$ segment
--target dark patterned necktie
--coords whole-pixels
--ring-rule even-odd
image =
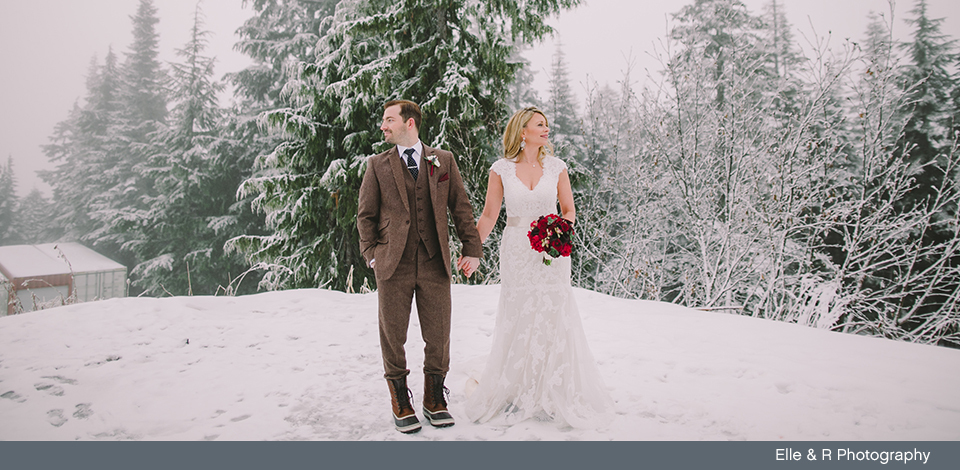
[[[414,150],[413,148],[409,148],[404,151],[404,153],[407,157],[407,167],[415,181],[417,179],[419,170],[418,169],[416,162],[413,157]]]

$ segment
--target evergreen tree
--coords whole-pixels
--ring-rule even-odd
[[[939,206],[946,196],[943,186],[950,187],[948,170],[953,164],[951,155],[955,142],[950,133],[954,110],[950,108],[950,93],[958,84],[949,70],[954,59],[956,42],[940,32],[942,20],[928,18],[926,0],[917,0],[906,23],[914,27],[912,40],[900,46],[906,54],[906,64],[901,67],[901,74],[906,95],[906,106],[902,108],[904,125],[896,146],[897,158],[889,163],[893,165],[909,164],[913,175],[913,187],[896,202],[898,210],[908,214],[937,207],[937,217],[943,221],[950,220],[956,213],[956,205]],[[914,329],[922,324],[924,314],[937,311],[952,300],[950,295],[958,289],[960,280],[942,276],[934,282],[936,293],[911,294],[900,296],[895,317],[906,311],[914,310],[921,315],[904,315],[899,321],[904,329]],[[910,233],[907,237],[919,250],[933,252],[956,237],[956,229],[948,223],[933,223],[925,230]],[[935,267],[940,260],[933,256],[920,257],[914,268],[921,271]],[[898,267],[877,271],[877,278],[896,282],[901,274]],[[960,265],[960,254],[953,256],[953,265]],[[904,286],[906,291],[911,291],[915,286]]]
[[[339,0],[317,0],[306,2],[287,2],[280,0],[254,0],[249,2],[256,14],[245,22],[236,32],[241,37],[234,47],[254,60],[254,64],[241,71],[226,76],[236,87],[241,107],[258,113],[277,108],[284,103],[281,91],[286,82],[289,65],[314,60],[317,43],[324,29],[329,27],[331,17]]]
[[[784,77],[790,76],[794,68],[804,60],[795,50],[795,42],[793,38],[792,27],[786,17],[786,12],[782,1],[770,0],[764,7],[761,17],[763,24],[762,38],[768,49],[767,54],[773,76]]]
[[[154,130],[156,124],[165,122],[167,111],[166,91],[164,85],[166,78],[159,59],[159,33],[155,30],[159,21],[153,0],[140,0],[136,15],[131,17],[133,24],[133,40],[122,69],[122,98],[126,123],[130,128],[126,130],[131,138],[139,142],[144,142],[147,135]]]
[[[110,49],[101,67],[93,57],[87,77],[86,92],[83,105],[76,104],[67,119],[57,124],[48,144],[43,148],[48,160],[57,165],[54,170],[39,171],[40,177],[51,186],[53,194],[52,214],[55,230],[51,235],[58,240],[78,241],[87,237],[97,226],[91,217],[93,200],[112,186],[104,176],[113,169],[115,162],[113,156],[119,153],[123,140],[115,134],[120,118],[120,78],[116,55]]]
[[[711,98],[718,108],[726,103],[726,91],[735,77],[750,73],[739,68],[755,69],[758,65],[757,60],[761,53],[758,47],[759,39],[756,32],[760,24],[760,20],[749,13],[743,3],[738,0],[695,0],[693,4],[683,7],[674,17],[678,24],[671,30],[671,37],[683,44],[683,50],[672,60],[684,62],[696,60],[703,65],[709,67],[708,83],[701,83],[712,91]]]
[[[77,189],[81,188],[76,183],[70,184],[66,179],[73,179],[73,174],[68,171],[66,162],[72,159],[78,149],[76,128],[80,113],[80,106],[76,102],[66,118],[55,125],[52,135],[48,137],[49,143],[43,146],[43,151],[49,162],[56,165],[55,170],[38,170],[38,176],[52,188],[53,205],[50,216],[53,221],[52,235],[57,239],[69,240],[78,239],[79,235],[72,237],[65,234],[78,232],[77,227],[79,223],[71,219],[77,218],[81,213],[84,220],[89,220],[86,210],[80,209],[85,206],[86,199],[71,198],[65,195],[69,189]]]
[[[202,13],[197,5],[190,41],[176,53],[184,62],[172,64],[170,91],[174,104],[168,126],[152,134],[152,141],[146,153],[149,159],[140,173],[152,190],[140,195],[139,210],[125,212],[111,230],[123,234],[127,242],[124,246],[139,262],[131,272],[135,286],[152,295],[162,295],[164,291],[183,295],[195,293],[214,294],[219,286],[226,286],[230,283],[229,272],[240,273],[239,258],[225,257],[222,252],[223,236],[218,237],[219,227],[211,227],[214,220],[228,214],[233,202],[233,190],[238,182],[226,182],[217,164],[218,158],[220,111],[217,101],[224,84],[212,80],[215,59],[203,56],[209,32],[202,30]]]
[[[522,55],[523,44],[516,49],[509,61],[513,63],[519,64],[513,80],[508,86],[508,99],[507,103],[508,109],[516,110],[532,106],[539,107],[543,107],[542,102],[534,86],[535,72],[531,71],[530,66],[530,61]]]
[[[116,226],[141,219],[141,211],[149,211],[150,207],[144,205],[145,198],[157,195],[149,176],[145,174],[151,150],[151,135],[165,127],[167,114],[166,91],[164,85],[167,79],[158,57],[157,11],[152,0],[140,0],[136,15],[131,17],[134,40],[119,71],[118,118],[105,137],[102,152],[98,153],[97,166],[103,173],[96,175],[93,187],[98,189],[90,204],[93,228],[83,239],[94,245],[99,251],[131,268],[141,261],[134,255],[137,242],[135,233],[117,230]]]
[[[866,58],[869,63],[874,74],[867,73],[872,77],[878,71],[884,72],[891,64],[894,41],[891,34],[891,28],[886,24],[884,15],[869,10],[867,17],[868,17],[868,23],[862,48]]]
[[[551,0],[522,5],[514,1],[482,2],[455,0],[401,2],[344,0],[337,4],[336,14],[323,23],[315,60],[300,64],[298,74],[285,85],[295,106],[266,114],[262,119],[288,138],[258,163],[268,173],[245,181],[241,194],[256,195],[255,205],[266,213],[272,235],[237,237],[229,245],[245,253],[250,261],[269,269],[263,283],[269,288],[321,286],[339,289],[355,289],[374,278],[360,257],[355,222],[358,192],[365,156],[379,151],[381,136],[377,129],[383,103],[395,97],[419,102],[425,114],[420,138],[427,144],[454,151],[474,202],[481,201],[494,143],[507,112],[504,104],[508,84],[515,74],[518,64],[510,62],[515,40],[531,41],[551,31],[542,18],[574,4],[577,0]]]
[[[52,209],[50,202],[38,188],[33,188],[28,195],[21,199],[14,223],[15,230],[23,244],[43,244],[55,241],[52,230],[53,221],[50,216]]]
[[[549,85],[549,95],[546,112],[550,119],[551,139],[558,151],[562,154],[565,147],[574,143],[574,136],[579,134],[580,126],[573,94],[569,84],[569,75],[563,45],[558,40],[551,64],[551,71]]]
[[[6,245],[19,244],[20,238],[15,230],[15,219],[17,215],[17,210],[18,198],[16,192],[16,186],[15,177],[13,169],[12,155],[8,157],[6,165],[0,165],[0,246]]]
[[[315,50],[321,33],[331,26],[330,19],[339,0],[320,0],[308,2],[285,2],[277,0],[256,0],[251,2],[256,15],[246,21],[237,32],[240,38],[234,47],[253,59],[254,64],[237,73],[228,74],[226,78],[235,86],[237,106],[227,111],[222,126],[223,136],[217,152],[222,161],[231,163],[222,167],[225,177],[234,183],[234,193],[243,181],[271,173],[270,169],[258,169],[255,163],[258,156],[271,153],[284,139],[282,133],[271,133],[262,126],[258,119],[261,114],[277,110],[288,105],[290,95],[281,93],[291,75],[295,76],[296,64],[315,60]],[[232,207],[232,214],[219,220],[230,228],[222,231],[231,238],[243,234],[254,236],[267,235],[263,213],[251,207],[255,196],[238,194],[239,199]],[[252,269],[243,273],[241,288],[257,286],[262,270]]]
[[[905,21],[914,28],[912,40],[902,45],[908,61],[901,71],[909,102],[904,133],[898,145],[907,154],[910,162],[918,166],[918,190],[913,191],[909,201],[904,201],[908,206],[928,199],[932,188],[938,187],[944,176],[942,170],[946,163],[941,155],[952,143],[952,137],[947,134],[952,125],[952,111],[949,107],[951,91],[957,84],[949,71],[954,59],[955,41],[947,38],[939,29],[944,19],[932,19],[927,16],[927,0],[917,0],[910,13],[916,16]],[[932,162],[936,166],[924,166]]]

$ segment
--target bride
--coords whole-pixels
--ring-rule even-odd
[[[544,264],[542,255],[532,249],[527,236],[531,223],[543,215],[556,213],[558,200],[562,217],[573,222],[576,215],[568,172],[563,161],[549,154],[553,150],[548,140],[549,129],[547,119],[541,111],[531,107],[519,111],[512,116],[505,129],[503,140],[505,155],[491,166],[485,205],[477,227],[483,241],[489,236],[498,218],[502,200],[506,202],[507,220],[500,246],[500,268],[501,290],[491,352],[477,385],[466,405],[467,416],[473,421],[511,424],[532,418],[577,427],[594,427],[601,424],[605,413],[612,410],[613,406],[586,341],[570,281],[570,257],[556,258],[549,266]]]

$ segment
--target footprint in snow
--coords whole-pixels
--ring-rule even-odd
[[[22,398],[22,397],[14,391],[9,391],[2,394],[0,394],[0,398],[8,399],[16,401],[20,403],[21,403],[27,400],[23,399]]]
[[[93,411],[90,403],[82,403],[76,405],[76,409],[74,413],[73,412],[73,417],[79,419],[85,419],[92,415]]]
[[[67,418],[63,417],[63,410],[59,409],[55,409],[47,412],[47,419],[50,424],[55,427],[59,427],[67,422]]]
[[[93,361],[85,364],[86,367],[97,366],[103,365],[103,364],[120,360],[122,357],[118,355],[108,355],[105,359],[97,361]]]
[[[38,383],[34,385],[36,390],[40,391],[44,391],[51,395],[56,396],[64,396],[64,390],[62,387],[49,383]]]
[[[775,386],[779,393],[784,394],[788,394],[792,392],[793,388],[792,384],[788,383],[780,382],[781,383],[776,383]]]
[[[43,376],[42,378],[54,380],[62,384],[76,385],[77,381],[73,379],[66,378],[61,376]]]

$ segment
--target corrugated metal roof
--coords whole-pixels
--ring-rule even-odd
[[[9,279],[62,274],[70,274],[70,267],[75,274],[91,272],[110,271],[125,269],[122,265],[78,243],[69,242],[65,243],[34,245],[24,245],[4,246],[0,247],[0,270]],[[59,257],[59,253],[56,246],[70,262],[69,267],[65,261]]]

